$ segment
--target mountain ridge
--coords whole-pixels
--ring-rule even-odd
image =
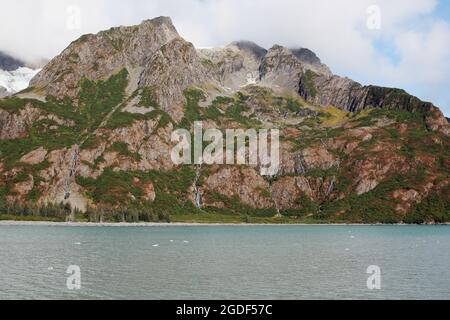
[[[450,125],[438,108],[397,89],[361,85],[350,79],[337,76],[309,49],[291,49],[276,45],[268,50],[248,41],[237,41],[223,48],[198,49],[179,36],[169,17],[160,17],[135,26],[112,28],[94,35],[82,36],[46,65],[32,81],[30,88],[10,98],[0,100],[0,203],[0,211],[42,212],[41,206],[63,203],[62,209],[51,208],[55,219],[122,220],[128,221],[182,219],[189,213],[200,219],[239,219],[243,221],[296,222],[308,221],[323,222],[442,222],[450,220],[450,147]],[[255,166],[177,166],[170,160],[172,132],[178,128],[192,130],[194,121],[203,121],[205,128],[280,128],[281,167],[273,177],[262,177]]]
[[[69,50],[68,56],[75,64],[77,54],[83,54],[85,50],[105,50],[105,52],[92,52],[91,62],[84,56],[84,63],[90,70],[85,70],[80,74],[71,74],[71,68],[55,58],[57,66],[64,68],[60,70],[45,67],[31,82],[29,86],[42,87],[45,93],[60,98],[66,96],[75,97],[78,92],[69,90],[85,76],[94,81],[111,76],[114,72],[126,67],[131,68],[135,65],[141,66],[146,64],[149,56],[168,45],[172,41],[178,42],[178,53],[191,51],[186,67],[200,71],[192,79],[186,78],[186,84],[179,88],[169,88],[171,92],[177,91],[176,97],[167,97],[173,94],[156,93],[158,102],[163,105],[184,103],[181,92],[190,85],[215,82],[215,85],[222,86],[221,91],[231,88],[233,94],[242,86],[259,79],[261,83],[273,88],[273,83],[282,88],[295,91],[308,102],[323,106],[332,105],[345,110],[354,112],[367,106],[380,107],[389,107],[390,100],[385,101],[384,97],[388,95],[404,100],[399,103],[407,109],[424,108],[434,112],[438,116],[439,110],[431,104],[423,102],[401,90],[370,85],[364,86],[350,79],[334,75],[328,67],[324,65],[314,52],[305,48],[291,49],[276,45],[267,50],[250,41],[237,41],[223,48],[196,50],[192,44],[181,38],[169,17],[159,17],[151,20],[145,20],[139,25],[128,27],[118,27],[100,32],[96,35],[86,35],[73,42],[63,53]],[[204,67],[198,63],[203,57],[203,64],[208,63],[208,51],[221,52],[227,56],[221,56],[222,61],[215,61],[214,69]],[[267,74],[267,61],[272,53],[276,59],[283,55],[291,61],[269,61],[277,64],[274,74]],[[98,65],[106,53],[110,56],[123,56],[129,59],[108,59],[103,70],[91,71],[102,67]],[[137,86],[155,85],[148,75],[138,80]],[[81,46],[75,44],[88,42],[87,37],[102,43],[97,47]],[[247,74],[227,81],[227,75],[234,76],[243,69]],[[257,50],[254,61],[242,52],[251,52]],[[181,108],[177,108],[170,113],[175,119]],[[55,82],[60,90],[49,88],[45,88]],[[222,52],[235,47],[239,52]],[[147,37],[154,41],[138,41]],[[252,79],[248,79],[248,73],[252,75]],[[68,78],[66,83],[60,78]],[[221,62],[225,66],[216,66]],[[123,39],[131,39],[126,43]],[[190,63],[197,64],[191,67]],[[321,90],[315,90],[316,86]]]

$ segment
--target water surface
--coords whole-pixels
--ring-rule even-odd
[[[0,299],[383,299],[450,299],[450,226],[210,226],[176,227],[95,227],[35,226],[14,226],[0,225]],[[66,270],[72,264],[81,268],[81,290],[70,291],[66,285]],[[382,290],[369,290],[366,283],[369,276],[366,271],[371,264],[381,267]]]

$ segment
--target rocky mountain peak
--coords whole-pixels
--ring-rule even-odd
[[[58,56],[52,60],[32,82],[33,86],[45,88],[48,93],[57,96],[67,94],[72,97],[74,92],[64,90],[82,77],[86,77],[92,80],[108,77],[119,69],[128,66],[144,66],[148,58],[169,42],[180,37],[170,18],[166,17],[160,17],[155,19],[143,21],[140,25],[113,28],[94,34],[84,35],[72,43]],[[47,86],[56,80],[58,80],[60,91]]]
[[[136,38],[145,34],[151,35],[157,33],[160,39],[171,39],[176,38],[180,36],[172,21],[170,17],[161,16],[153,19],[143,20],[140,24],[131,26],[124,26],[114,27],[107,30],[101,31],[96,36],[124,37],[124,36]],[[79,39],[83,40],[83,36]]]
[[[32,80],[30,85],[45,96],[49,95],[61,99],[65,97],[76,98],[80,90],[79,83],[84,78],[94,81],[106,79],[124,69],[128,70],[129,78],[129,86],[126,93],[130,94],[137,89],[146,86],[154,85],[156,98],[161,106],[176,105],[181,105],[182,96],[181,92],[188,86],[209,80],[193,45],[181,38],[169,17],[159,17],[151,20],[146,20],[138,25],[126,27],[117,27],[94,34],[85,35],[70,44],[60,55],[55,58]],[[167,79],[166,87],[162,88],[163,79]],[[171,86],[167,87],[169,81],[176,87]],[[161,93],[171,91],[165,95]]]
[[[332,76],[332,72],[326,65],[322,63],[319,57],[312,51],[306,48],[292,49],[279,45],[275,45],[267,52],[266,59],[273,61],[273,62],[278,61],[277,66],[279,70],[285,68],[290,71],[292,68],[296,69],[299,67],[304,70],[310,70],[318,74],[324,75],[328,77]]]
[[[252,54],[259,60],[260,60],[267,54],[267,50],[255,43],[251,41],[245,40],[239,40],[241,41],[236,41],[231,43],[226,47],[235,47],[239,49],[240,50],[248,52]]]
[[[253,84],[257,82],[259,78],[259,69],[261,61],[266,54],[266,50],[253,42],[247,41],[236,41],[222,48],[199,49],[198,52],[203,64],[207,67],[209,72],[216,80],[223,90],[232,93],[249,84]]]
[[[319,57],[312,51],[306,48],[299,48],[297,49],[291,49],[291,52],[301,61],[309,64],[316,65],[321,65],[322,63]]]
[[[286,89],[293,92],[298,92],[298,80],[303,71],[304,66],[303,65],[288,48],[279,45],[275,45],[269,49],[266,55],[261,62],[260,73],[260,80],[263,85],[275,88]]]
[[[177,33],[177,31],[173,23],[171,18],[167,16],[161,16],[151,19],[147,19],[143,21],[142,21],[141,25],[160,26],[165,26],[171,29],[175,32]]]
[[[161,16],[153,19],[144,20],[137,28],[144,29],[148,29],[151,33],[156,31],[163,36],[168,39],[178,38],[180,36],[170,17]]]
[[[331,69],[330,71],[329,67],[322,63],[321,59],[312,51],[306,48],[300,48],[296,49],[291,49],[291,51],[297,59],[301,61],[306,67],[306,68],[311,70],[317,73],[327,75],[327,76],[331,76],[332,74]]]
[[[269,49],[266,56],[273,57],[277,56],[282,57],[286,57],[290,59],[293,57],[295,57],[292,51],[286,47],[276,44]]]

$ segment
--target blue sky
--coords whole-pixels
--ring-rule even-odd
[[[446,115],[450,116],[450,2],[445,0],[246,0],[22,0],[3,2],[0,19],[6,28],[0,28],[0,50],[4,50],[29,60],[38,59],[42,57],[50,58],[61,52],[69,43],[85,33],[94,33],[113,26],[136,24],[143,20],[163,15],[170,16],[181,35],[198,46],[223,46],[235,40],[245,39],[254,41],[267,48],[277,44],[293,47],[307,47],[316,52],[322,60],[337,74],[349,77],[364,84],[374,84],[402,88],[422,99],[430,101],[440,107]],[[374,5],[378,8],[379,28],[368,28],[368,21],[374,21],[373,10],[368,10]],[[73,27],[74,13],[79,24]]]
[[[389,86],[402,88],[424,100],[430,101],[439,106],[446,116],[450,118],[450,37],[449,33],[450,13],[450,1],[441,0],[436,2],[432,9],[417,13],[402,23],[402,30],[398,30],[393,34],[382,35],[373,37],[372,41],[374,61],[378,59],[386,59],[386,63],[380,63],[380,69],[386,69],[377,76],[372,72],[365,73],[354,70],[345,74],[365,84],[374,83]],[[417,47],[410,43],[411,49],[407,48],[403,50],[399,44],[399,39],[409,33],[417,43]],[[417,62],[429,59],[427,64],[414,64],[408,56],[417,56]],[[438,24],[442,27],[433,36],[440,40],[432,41],[428,40]],[[442,45],[440,54],[432,45],[439,41]],[[435,80],[422,69],[434,70],[431,74],[436,74]],[[380,34],[384,33],[381,28]],[[432,52],[427,56],[428,51]],[[423,54],[424,58],[420,58]]]
[[[434,13],[435,14],[437,18],[445,19],[448,21],[450,21],[450,1],[446,0],[440,0],[437,5],[437,7]]]

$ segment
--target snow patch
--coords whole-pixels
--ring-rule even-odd
[[[9,94],[13,94],[22,91],[28,87],[31,80],[41,69],[34,70],[26,67],[21,67],[14,71],[5,71],[0,69],[0,87],[4,87]]]

